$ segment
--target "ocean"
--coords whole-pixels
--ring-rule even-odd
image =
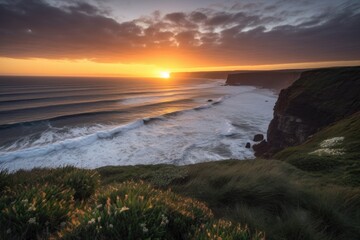
[[[250,86],[224,86],[224,80],[197,79],[157,79],[109,78],[35,77],[0,77],[0,167],[13,171],[20,169],[31,169],[37,167],[55,167],[69,165],[84,168],[95,168],[108,165],[165,164],[182,165],[233,158],[240,159],[254,158],[252,149],[245,149],[245,144],[252,141],[253,135],[259,133],[265,134],[273,113],[273,107],[277,98],[276,94],[270,90],[257,88]]]

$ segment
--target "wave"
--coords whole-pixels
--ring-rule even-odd
[[[134,91],[122,92],[120,88],[118,91],[114,91],[114,89],[96,89],[92,88],[81,90],[80,91],[75,89],[71,90],[61,90],[50,92],[31,92],[25,93],[27,92],[21,93],[1,93],[0,98],[0,102],[5,103],[9,103],[21,101],[44,100],[49,100],[58,98],[79,97],[86,97],[109,96],[133,95],[156,94],[170,92],[174,93],[194,90],[199,89],[204,89],[209,88],[220,85],[220,82],[211,82],[213,83],[200,84],[190,87],[185,87],[180,89],[174,88],[160,90],[148,91],[150,90],[142,91]],[[96,92],[93,94],[87,94],[92,91]],[[107,91],[98,92],[102,90],[106,90]],[[76,95],[76,93],[81,93]],[[83,92],[85,94],[81,94]]]
[[[179,99],[167,101],[152,103],[144,105],[135,106],[129,107],[121,107],[116,106],[116,109],[108,110],[102,110],[82,112],[59,115],[56,115],[52,117],[40,117],[38,119],[31,121],[25,121],[8,123],[0,125],[0,129],[12,128],[19,126],[30,126],[44,122],[61,120],[80,117],[87,116],[91,116],[109,114],[115,114],[133,112],[139,109],[160,106],[166,104],[185,103],[193,100],[189,98],[190,99]],[[41,110],[45,113],[47,109],[55,110],[53,107],[41,107],[23,110],[0,111],[0,115],[18,114],[19,116],[23,116],[27,112],[33,114],[35,110]],[[71,105],[74,106],[86,106],[78,104],[79,105]]]
[[[35,157],[41,155],[45,155],[57,150],[66,149],[71,149],[91,144],[92,143],[99,139],[109,138],[113,136],[122,132],[125,132],[138,127],[144,124],[144,121],[141,119],[125,125],[106,131],[102,131],[85,136],[66,140],[44,146],[34,147],[29,148],[7,153],[1,153],[0,156],[1,164],[18,158]]]
[[[1,99],[5,97],[5,95],[1,93],[0,100],[1,103],[19,103],[33,101],[42,101],[57,100],[68,99],[69,97],[74,98],[90,98],[106,96],[119,96],[136,95],[140,94],[141,95],[160,93],[165,92],[163,91],[143,91],[115,92],[113,91],[108,93],[104,92],[100,92],[100,94],[98,89],[91,89],[98,92],[94,94],[88,94],[88,90],[86,94],[70,95],[67,94],[58,96],[54,96],[54,94],[51,94],[51,96],[34,96],[30,98],[19,98],[11,99],[13,98],[2,100]],[[14,94],[15,97],[15,95],[19,95],[25,97],[27,97],[24,95],[43,95],[40,93],[33,93],[35,94],[29,93],[31,94]],[[70,91],[61,91],[61,93],[67,93]],[[45,93],[43,94],[47,94],[49,93]]]
[[[69,107],[73,106],[73,107],[91,104],[95,104],[116,103],[120,103],[126,105],[139,104],[144,103],[148,103],[160,99],[173,97],[185,95],[185,94],[181,93],[183,94],[173,94],[159,95],[144,97],[140,97],[120,98],[110,99],[79,101],[75,101],[67,103],[57,104],[48,104],[37,106],[32,106],[20,108],[12,109],[5,109],[4,111],[4,108],[0,109],[0,114],[7,114],[19,112],[28,111],[40,110],[50,108],[54,108]]]
[[[2,97],[13,97],[20,96],[39,95],[53,94],[64,93],[85,92],[87,92],[93,90],[111,90],[111,88],[95,88],[97,89],[91,88],[76,88],[72,87],[66,88],[62,87],[61,89],[55,89],[52,87],[48,89],[50,90],[48,91],[39,91],[39,89],[33,89],[35,90],[31,91],[27,91],[21,92],[21,91],[6,93],[1,93]],[[41,90],[43,90],[44,89],[40,89]]]
[[[152,117],[148,117],[136,120],[127,124],[116,127],[108,130],[104,130],[100,131],[87,135],[57,142],[46,145],[31,147],[24,149],[6,152],[7,151],[0,152],[0,164],[2,164],[14,160],[18,158],[27,158],[46,155],[52,152],[64,149],[72,149],[91,144],[99,139],[109,139],[114,137],[119,134],[132,130],[157,121],[161,121],[166,120],[167,117],[171,117],[175,115],[186,113],[192,111],[197,111],[209,108],[216,105],[220,103],[224,100],[224,96],[210,103],[189,109],[182,110],[158,116]]]
[[[226,98],[229,96],[225,96],[220,98],[219,98],[216,100],[207,104],[202,105],[194,107],[194,108],[182,110],[172,112],[164,114],[163,116],[167,117],[168,116],[176,116],[176,115],[191,111],[197,111],[209,108],[220,103]]]

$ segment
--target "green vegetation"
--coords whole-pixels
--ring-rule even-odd
[[[251,231],[244,225],[227,220],[216,218],[206,204],[190,198],[183,197],[168,190],[160,190],[149,184],[141,181],[128,181],[120,183],[106,184],[98,188],[99,176],[97,171],[76,169],[71,166],[57,169],[35,169],[31,171],[22,171],[12,174],[1,172],[1,179],[7,179],[7,184],[3,186],[0,201],[0,239],[237,239],[241,240],[252,239],[264,239],[263,233],[256,231]],[[161,170],[168,171],[169,175],[163,177],[167,181],[161,181],[149,171],[144,171],[140,178],[151,179],[160,186],[171,183],[174,178],[181,178],[182,170],[177,171],[175,166],[162,166]],[[119,176],[122,180],[125,176]]]
[[[10,186],[10,180],[7,172],[8,171],[0,170],[0,195],[2,191],[8,186]]]
[[[311,172],[315,175],[325,178],[329,181],[337,184],[348,185],[356,187],[360,187],[360,113],[357,113],[332,125],[315,134],[313,137],[303,144],[298,146],[288,148],[276,154],[274,158],[285,161],[305,171]],[[325,149],[320,147],[324,141],[334,139],[334,137],[343,137],[343,140],[336,144],[327,148],[331,150],[329,154],[315,154],[320,149]]]
[[[31,186],[18,185],[14,186],[10,189],[5,190],[0,198],[0,205],[1,215],[0,219],[1,233],[0,232],[1,239],[36,239],[38,236],[49,237],[51,233],[59,229],[66,224],[74,209],[73,194],[73,190],[60,185],[52,185],[46,184],[44,185],[36,184]]]
[[[359,93],[360,85],[359,77],[360,67],[336,67],[334,68],[316,69],[307,71],[302,74],[300,78],[296,81],[287,89],[286,103],[289,107],[288,111],[298,116],[304,117],[315,122],[322,121],[321,127],[322,127],[333,121],[342,119],[344,117],[356,113],[360,108],[360,97]]]
[[[262,160],[243,161],[233,160],[205,163],[178,167],[184,175],[172,181],[167,187],[158,186],[164,188],[170,188],[175,192],[184,196],[191,197],[206,202],[217,218],[225,218],[249,227],[250,231],[257,230],[264,231],[267,239],[357,239],[360,234],[358,227],[360,223],[360,190],[349,186],[329,184],[327,178],[314,175],[310,172],[305,172],[285,162],[274,160]],[[127,172],[133,172],[131,179],[139,180],[146,170],[148,166],[137,166],[133,167],[105,167],[98,170],[104,182],[110,181],[115,182],[117,178],[122,181]],[[161,171],[167,166],[159,165],[157,171]],[[136,175],[136,170],[143,174]]]
[[[285,161],[259,160],[245,161],[231,160],[198,164],[178,167],[165,165],[145,166],[106,167],[95,170],[82,170],[70,167],[55,169],[37,169],[9,174],[2,172],[2,178],[7,179],[7,184],[3,189],[0,199],[0,239],[32,239],[36,238],[97,239],[219,239],[263,239],[265,234],[267,239],[357,239],[360,234],[360,189],[350,185],[329,183],[327,175],[301,170]],[[76,193],[83,189],[81,184],[68,184],[69,181],[91,186],[93,192],[90,196],[86,194],[76,198]]]
[[[93,194],[95,193],[95,189],[99,184],[99,177],[97,173],[96,172],[83,170],[74,169],[69,173],[65,174],[64,179],[64,185],[70,188],[74,189],[75,193],[74,194],[74,198],[77,199],[83,200],[88,198]]]
[[[111,186],[107,188],[87,210],[87,211],[80,219],[80,223],[71,231],[65,235],[65,239],[164,239],[262,239],[262,234],[256,234],[252,238],[246,228],[241,228],[239,224],[232,224],[231,222],[223,220],[215,220],[211,211],[202,203],[192,199],[181,197],[169,191],[156,190],[152,186],[143,183],[126,182]]]

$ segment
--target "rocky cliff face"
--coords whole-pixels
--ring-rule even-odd
[[[267,134],[267,142],[262,142],[259,147],[253,146],[257,156],[270,157],[275,153],[287,147],[297,145],[306,141],[310,136],[324,127],[332,123],[356,112],[360,111],[360,67],[343,67],[337,68],[320,69],[303,72],[298,80],[293,83],[290,87],[281,91],[274,109],[274,116],[269,126]]]
[[[235,73],[229,74],[226,81],[226,85],[247,85],[265,88],[272,89],[279,91],[290,86],[296,79],[298,79],[302,70],[289,70],[287,71],[283,70],[281,71],[263,71],[245,72]]]

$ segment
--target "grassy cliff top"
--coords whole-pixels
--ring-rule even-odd
[[[279,98],[280,103],[275,108],[275,112],[284,110],[292,115],[307,118],[315,118],[314,120],[324,119],[325,122],[329,123],[335,120],[339,120],[360,110],[360,67],[341,67],[337,68],[331,68],[311,70],[303,72],[298,80],[294,82],[291,86],[283,91]],[[285,95],[284,102],[281,102],[281,95]]]
[[[287,148],[275,155],[274,158],[283,160],[303,170],[318,174],[322,176],[327,176],[328,180],[340,184],[350,185],[360,187],[360,112],[358,112],[329,126],[321,131],[313,135],[308,141],[301,145]]]
[[[256,160],[231,160],[198,164],[186,166],[158,165],[147,166],[105,167],[95,170],[83,170],[70,167],[55,169],[37,169],[9,174],[2,173],[2,182],[0,202],[1,215],[0,234],[7,239],[9,228],[15,240],[24,230],[31,237],[38,235],[59,238],[77,239],[91,237],[111,239],[121,238],[130,239],[150,237],[161,239],[221,239],[263,239],[265,232],[266,239],[356,239],[360,232],[357,227],[360,223],[360,190],[348,185],[327,182],[327,177],[314,174],[310,171],[304,171],[284,161]],[[13,207],[9,208],[11,202]]]

